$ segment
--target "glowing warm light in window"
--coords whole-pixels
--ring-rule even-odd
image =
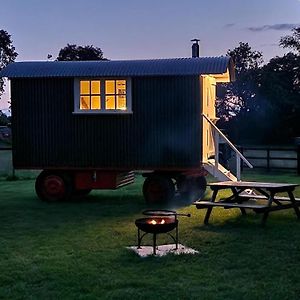
[[[117,98],[117,109],[124,110],[126,110],[126,96],[124,95],[118,95]]]
[[[156,220],[152,220],[151,219],[150,224],[155,225],[157,224]]]
[[[109,110],[116,110],[114,109],[121,110],[125,110],[127,109],[126,88],[126,80],[106,80],[105,83],[105,95],[106,93],[105,102],[105,108]]]
[[[85,110],[90,109],[90,97],[88,96],[81,96],[80,99],[80,109],[81,109]]]
[[[99,94],[100,96],[100,81],[91,81],[91,94]]]
[[[115,96],[106,96],[105,99],[105,108],[108,110],[115,109]]]
[[[91,99],[91,109],[101,109],[101,107],[100,96],[92,96]]]
[[[90,110],[97,109],[97,110],[101,109],[101,84],[100,80],[91,80],[93,81],[87,80],[81,80],[80,83],[80,102],[79,106],[81,110]]]
[[[124,80],[117,80],[116,83],[116,94],[123,95],[127,94],[126,93],[126,81]]]
[[[80,93],[79,110],[103,110],[101,111],[109,110],[115,110],[113,111],[122,110],[127,110],[127,100],[126,80],[123,79],[119,80],[114,79],[102,80],[98,80],[95,79],[91,80],[80,80]]]
[[[80,81],[80,94],[90,94],[90,82],[88,81]]]
[[[105,93],[108,94],[115,94],[115,81],[113,80],[106,80],[105,83]]]

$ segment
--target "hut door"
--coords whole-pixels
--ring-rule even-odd
[[[216,100],[216,81],[214,77],[207,75],[201,75],[200,79],[201,87],[202,113],[213,121],[216,120],[215,102]],[[205,162],[209,159],[210,156],[214,155],[214,143],[212,134],[211,125],[202,117],[202,161]]]

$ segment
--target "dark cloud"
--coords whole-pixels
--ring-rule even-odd
[[[229,24],[225,24],[224,27],[225,28],[227,28],[235,26],[235,23],[227,23]]]
[[[254,32],[258,32],[272,30],[279,30],[277,31],[286,30],[290,30],[298,26],[299,26],[299,24],[283,23],[281,24],[266,25],[254,27],[248,27],[247,30]]]

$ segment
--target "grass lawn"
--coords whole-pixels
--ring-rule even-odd
[[[180,212],[193,214],[191,218],[181,218],[179,226],[180,242],[200,251],[200,255],[190,255],[140,258],[124,247],[136,244],[136,230],[134,221],[146,207],[141,194],[142,179],[138,178],[135,184],[116,191],[94,191],[82,201],[51,204],[40,202],[34,193],[34,180],[0,181],[0,299],[299,299],[300,289],[300,272],[298,264],[300,260],[300,224],[292,210],[271,213],[268,219],[266,229],[260,226],[261,216],[251,214],[242,218],[238,210],[215,209],[210,220],[213,225],[203,226],[204,211],[188,205],[177,208]],[[244,179],[280,182],[300,182],[300,178],[295,175],[266,174],[248,173]],[[165,237],[161,236],[158,242],[163,242]],[[300,189],[295,195],[300,196]]]

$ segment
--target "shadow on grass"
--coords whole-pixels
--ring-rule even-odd
[[[0,228],[7,227],[10,223],[15,232],[33,231],[36,232],[50,228],[55,228],[72,224],[78,228],[80,224],[99,223],[107,224],[113,220],[113,222],[122,222],[122,220],[130,221],[134,225],[134,220],[142,215],[143,210],[148,209],[167,209],[174,208],[174,204],[147,205],[141,193],[141,183],[137,183],[119,190],[111,191],[92,191],[91,194],[83,197],[77,197],[70,201],[57,202],[53,203],[43,202],[38,199],[34,191],[34,181],[20,181],[16,182],[0,182]],[[190,204],[185,202],[175,208],[179,208]]]
[[[106,222],[109,220],[119,220],[133,218],[133,215],[140,213],[145,207],[144,199],[138,190],[140,189],[139,184],[133,188],[114,191],[93,191],[90,195],[67,202],[49,203],[40,201],[35,194],[34,189],[34,181],[20,181],[16,182],[0,182],[0,228],[6,228],[10,227],[14,229],[14,232],[18,231],[22,232],[30,230],[36,232],[48,228],[59,227],[72,224],[76,227],[80,227],[80,224],[85,224],[97,222]]]

